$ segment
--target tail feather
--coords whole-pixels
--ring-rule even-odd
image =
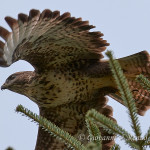
[[[138,83],[134,80],[132,79],[128,79],[128,82],[134,98],[136,103],[137,109],[138,107],[138,112],[140,115],[144,115],[147,110],[150,109],[150,93],[146,90]]]
[[[132,55],[130,55],[130,56],[119,59],[118,60],[124,72],[127,77],[134,77],[134,79],[136,75],[142,74],[148,77],[150,77],[150,57],[148,52],[146,51],[142,51],[142,52]]]
[[[128,81],[129,86],[133,95],[133,97],[135,101],[138,111],[138,114],[143,116],[148,109],[150,109],[150,93],[139,84],[141,83],[136,82],[135,79],[137,75],[142,74],[148,78],[149,80],[150,78],[150,57],[148,53],[149,52],[143,51],[142,52],[126,57],[119,59],[118,60]],[[123,99],[122,101],[121,96],[119,92],[117,91],[118,92],[108,95],[111,97],[115,99],[119,102],[123,104]]]

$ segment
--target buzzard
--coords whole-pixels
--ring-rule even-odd
[[[22,13],[18,15],[18,20],[10,17],[4,18],[12,30],[12,33],[0,26],[0,36],[5,40],[5,44],[0,40],[0,67],[8,67],[15,62],[19,60],[24,60],[30,63],[35,69],[35,71],[28,71],[15,73],[9,76],[6,81],[2,86],[1,89],[7,89],[26,96],[38,105],[41,115],[54,123],[61,128],[67,131],[77,138],[80,133],[87,135],[87,130],[85,124],[84,116],[89,109],[93,108],[108,117],[114,120],[112,114],[112,107],[108,106],[106,95],[110,96],[119,102],[124,105],[112,76],[108,61],[102,59],[103,57],[102,53],[109,45],[106,41],[102,39],[103,34],[100,32],[90,32],[89,30],[95,27],[89,24],[88,21],[84,21],[80,18],[71,17],[69,12],[60,15],[60,11],[51,11],[46,9],[41,14],[39,10],[32,9],[29,13],[29,16]],[[136,76],[141,73],[147,77],[150,77],[150,61],[149,54],[145,51],[143,51],[133,55],[119,59],[118,60],[128,80],[129,85],[135,99],[139,114],[142,115],[150,108],[150,94],[145,90],[134,80]],[[65,148],[65,144],[61,143],[44,131],[39,127],[38,135],[35,150],[61,150]],[[103,141],[103,149],[106,150],[110,148],[114,143],[113,139]],[[101,128],[102,136],[111,135],[104,132]]]

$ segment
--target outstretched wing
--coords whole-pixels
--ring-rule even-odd
[[[46,69],[50,67],[60,66],[65,63],[68,63],[73,60],[86,59],[99,59],[103,57],[101,53],[109,44],[100,37],[104,35],[100,32],[89,32],[94,26],[88,24],[88,21],[82,21],[81,18],[75,18],[70,16],[68,12],[61,15],[59,11],[52,12],[46,9],[41,13],[37,10],[31,10],[28,16],[24,14],[18,14],[18,20],[10,17],[6,17],[5,19],[13,31],[11,33],[2,27],[0,27],[0,36],[6,41],[5,44],[0,40],[0,66],[5,67],[9,66],[18,60],[26,60],[34,66],[36,70]]]

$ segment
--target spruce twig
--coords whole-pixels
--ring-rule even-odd
[[[112,150],[120,150],[120,146],[118,144],[114,144],[111,149]]]
[[[150,81],[143,75],[141,74],[137,76],[136,81],[140,83],[143,87],[145,89],[149,91],[150,93]]]
[[[90,119],[87,117],[86,119],[86,123],[90,137],[90,140],[95,143],[96,143],[97,147],[97,149],[101,150],[102,149],[101,134],[99,129],[95,123]]]
[[[99,148],[95,142],[90,142],[87,144],[86,145],[87,150],[103,150]]]
[[[150,126],[149,128],[143,139],[142,144],[144,146],[150,146]]]
[[[62,141],[68,145],[68,147],[71,147],[72,149],[79,150],[86,150],[86,148],[82,145],[80,141],[79,141],[75,138],[72,136],[67,132],[61,129],[49,121],[45,118],[41,116],[39,116],[29,110],[25,108],[21,105],[18,105],[16,109],[17,112],[21,112],[22,114],[27,116],[31,119],[39,123],[39,125],[53,136]]]
[[[94,109],[92,109],[87,112],[86,117],[94,121],[95,122],[100,124],[100,127],[101,125],[104,129],[105,130],[109,133],[113,134],[117,134],[124,139],[126,143],[127,143],[133,148],[139,149],[139,146],[134,142],[132,141],[131,143],[131,140],[135,139],[135,138],[121,127],[112,120],[111,119],[107,117],[102,114],[101,114]]]
[[[111,69],[117,85],[120,92],[120,93],[125,105],[127,106],[129,112],[129,116],[131,120],[131,126],[137,138],[141,138],[141,131],[138,118],[137,115],[137,109],[131,92],[130,91],[129,86],[127,80],[124,75],[120,65],[117,60],[115,60],[114,61],[113,56],[111,51],[107,51],[106,55],[109,57],[109,61]]]

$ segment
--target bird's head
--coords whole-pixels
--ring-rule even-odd
[[[18,72],[11,75],[7,78],[5,82],[1,87],[2,90],[7,89],[12,91],[15,92],[22,94],[25,94],[23,93],[24,89],[27,89],[25,88],[29,87],[29,85],[33,76],[33,72],[29,71],[25,71],[27,72]]]

